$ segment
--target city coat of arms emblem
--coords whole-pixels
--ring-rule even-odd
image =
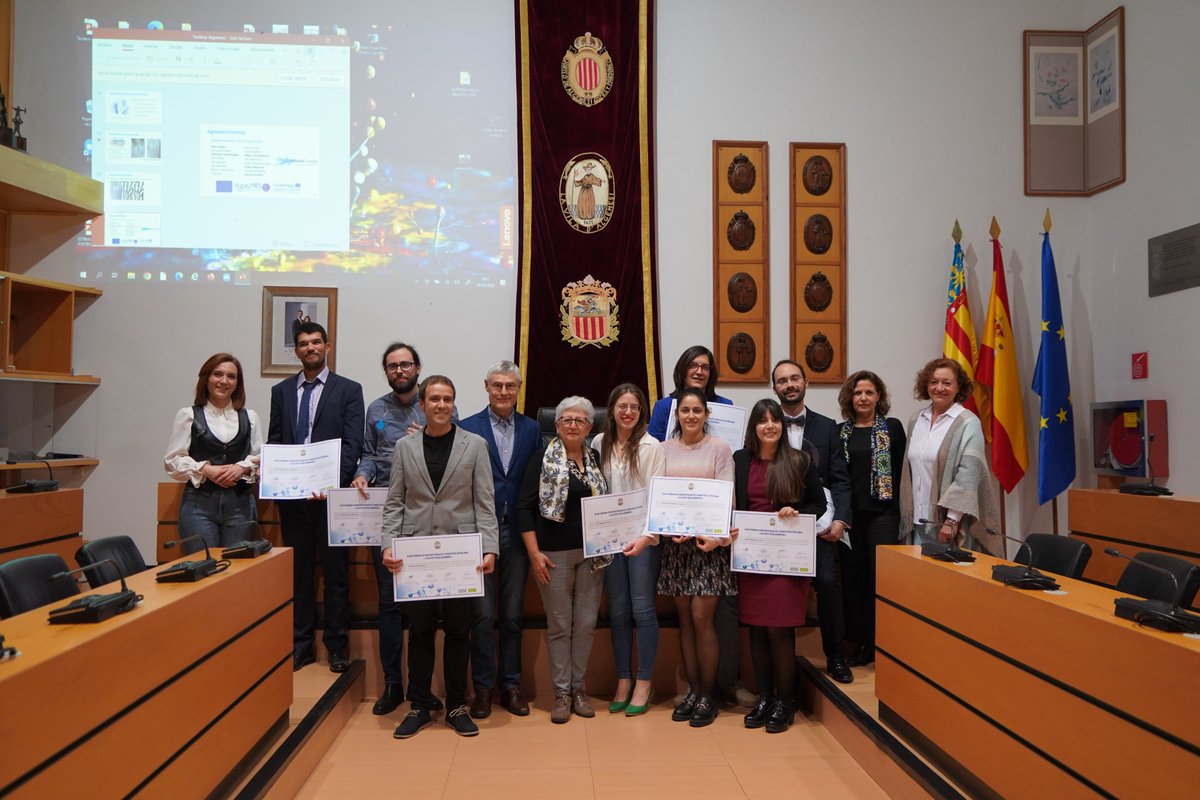
[[[583,280],[570,282],[561,291],[562,302],[560,319],[562,339],[574,347],[589,345],[606,348],[618,339],[619,333],[618,306],[616,302],[616,290],[610,283],[598,281],[588,274]]]
[[[574,102],[587,107],[594,106],[603,100],[612,89],[615,73],[613,61],[600,39],[592,35],[590,31],[576,38],[567,51],[561,64],[560,75],[564,89]]]
[[[613,188],[613,173],[610,163],[597,153],[588,152],[577,155],[566,164],[560,179],[560,207],[566,221],[574,229],[583,233],[595,233],[603,229],[612,218],[615,200]]]

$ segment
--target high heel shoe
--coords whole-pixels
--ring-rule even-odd
[[[615,699],[609,704],[608,709],[609,713],[618,713],[625,710],[628,707],[633,694],[633,688],[631,684],[629,696],[622,700]]]
[[[648,695],[646,703],[639,706],[628,704],[625,709],[625,716],[630,717],[637,716],[643,714],[648,710],[649,706],[653,699],[654,695],[653,686]],[[631,692],[630,701],[632,698],[632,694]]]

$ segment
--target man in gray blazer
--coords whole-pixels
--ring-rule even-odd
[[[485,440],[453,424],[455,389],[449,378],[435,374],[421,384],[419,398],[427,421],[420,431],[400,439],[395,446],[383,522],[383,565],[395,574],[403,570],[403,559],[392,558],[390,541],[401,536],[438,536],[477,532],[482,536],[483,561],[476,569],[485,574],[492,572],[499,547],[492,474]],[[412,708],[394,732],[395,739],[409,738],[428,725],[437,702],[431,691],[437,625],[440,617],[444,633],[443,662],[447,712],[446,723],[462,736],[473,736],[479,732],[467,709],[467,680],[471,625],[475,598],[411,601],[405,605],[409,623],[409,698]]]

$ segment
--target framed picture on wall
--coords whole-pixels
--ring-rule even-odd
[[[299,371],[301,364],[294,351],[294,339],[301,325],[306,322],[320,323],[327,332],[330,341],[336,340],[337,288],[325,288],[276,286],[265,286],[263,290],[262,315],[261,374],[285,376]],[[335,355],[331,350],[328,357],[328,367],[335,370]]]
[[[1029,101],[1029,125],[1083,125],[1083,94],[1080,81],[1081,73],[1082,47],[1043,46],[1032,46],[1027,49],[1029,83],[1027,90]]]

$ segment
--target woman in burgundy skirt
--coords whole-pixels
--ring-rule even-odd
[[[760,693],[759,702],[745,718],[746,728],[765,728],[769,734],[786,731],[795,717],[795,627],[805,624],[809,578],[739,572],[739,619],[750,626],[751,657]],[[781,518],[809,513],[819,517],[827,505],[814,454],[792,448],[785,433],[783,411],[775,400],[764,399],[755,404],[748,419],[745,448],[734,454],[735,505],[738,510],[777,513]]]

